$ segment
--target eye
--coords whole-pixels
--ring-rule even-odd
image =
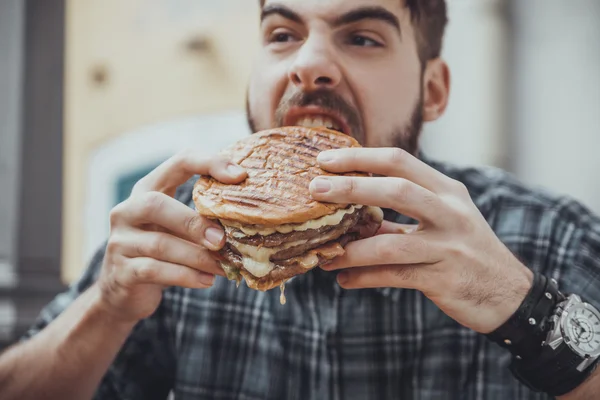
[[[361,35],[352,35],[349,40],[349,44],[353,46],[362,47],[383,47],[383,45],[377,41],[368,37]]]
[[[285,43],[297,41],[297,38],[292,34],[288,32],[276,31],[269,35],[268,40],[267,38],[268,43]]]

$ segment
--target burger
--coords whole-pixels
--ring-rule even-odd
[[[316,177],[336,175],[321,169],[317,162],[317,156],[321,151],[361,146],[356,140],[340,132],[323,128],[283,127],[255,133],[225,149],[221,154],[246,169],[247,177],[242,183],[234,185],[221,183],[209,176],[201,176],[194,186],[193,197],[196,208],[201,215],[219,222],[224,227],[226,242],[221,251],[215,254],[228,278],[239,283],[244,280],[249,288],[265,291],[279,286],[283,292],[285,282],[297,275],[303,274],[344,254],[344,246],[350,242],[372,236],[377,232],[384,218],[381,208],[352,204],[325,203],[314,200],[309,193],[310,182]],[[367,176],[364,172],[338,174],[338,175]]]

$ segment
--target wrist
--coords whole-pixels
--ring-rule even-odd
[[[534,273],[528,268],[522,266],[512,279],[507,280],[507,284],[504,290],[505,295],[501,297],[501,301],[496,302],[493,312],[494,318],[494,322],[489,325],[491,327],[481,334],[488,335],[498,329],[517,313],[519,309],[532,289],[534,281]]]
[[[97,283],[90,287],[89,293],[90,297],[90,317],[105,321],[110,324],[113,329],[114,329],[130,332],[139,321],[139,319],[129,317],[128,315],[119,310],[107,299],[98,283]]]

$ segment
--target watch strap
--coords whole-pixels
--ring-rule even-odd
[[[541,349],[541,345],[548,330],[548,321],[556,304],[564,298],[558,289],[556,283],[539,273],[535,272],[531,288],[520,306],[508,320],[493,332],[485,336],[499,345],[507,349],[514,355],[520,358],[527,358],[534,357]]]
[[[527,386],[536,391],[541,391],[549,394],[553,396],[559,396],[568,393],[577,387],[586,380],[594,369],[597,363],[593,364],[584,371],[578,371],[577,367],[584,359],[573,352],[566,343],[563,343],[555,350],[548,346],[544,346],[539,356],[534,359],[529,360],[521,359],[514,359],[510,366],[510,370],[516,378]]]

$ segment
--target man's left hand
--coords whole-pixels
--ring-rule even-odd
[[[531,286],[533,275],[498,238],[474,204],[464,184],[446,176],[404,151],[396,148],[353,148],[322,152],[317,160],[323,169],[337,173],[357,171],[372,173],[376,177],[328,176],[315,179],[309,188],[314,199],[327,202],[360,204],[391,209],[419,221],[418,225],[409,227],[385,221],[377,236],[348,244],[346,254],[323,268],[327,270],[342,270],[338,275],[338,284],[347,289],[390,287],[415,289],[422,292],[449,316],[461,324],[480,333],[489,333],[504,323],[517,310]]]

